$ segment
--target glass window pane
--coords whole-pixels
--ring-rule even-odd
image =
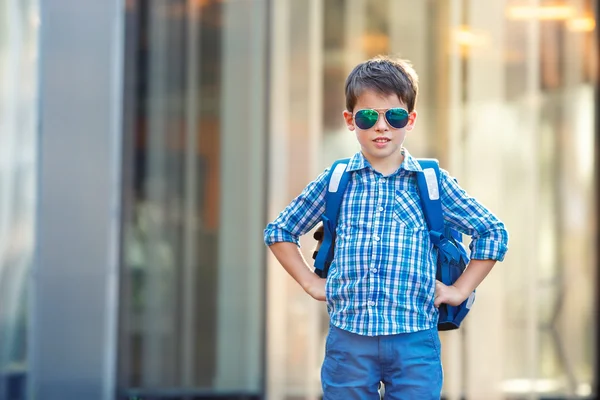
[[[260,393],[263,373],[262,348],[264,317],[264,247],[260,235],[264,221],[265,119],[266,7],[263,1],[240,2],[177,0],[128,1],[125,100],[126,171],[120,333],[120,385],[127,393],[154,394],[170,389],[174,393]]]
[[[442,334],[451,368],[446,372],[446,393],[453,397],[466,393],[474,398],[497,398],[545,393],[555,395],[590,395],[592,388],[595,321],[593,311],[595,283],[594,170],[594,69],[597,63],[597,41],[594,31],[594,1],[561,1],[559,9],[563,16],[543,17],[554,3],[542,1],[529,6],[518,0],[503,2],[476,2],[347,0],[322,2],[326,19],[323,44],[324,108],[321,167],[329,166],[334,159],[350,156],[356,149],[354,134],[347,131],[340,116],[344,106],[343,81],[355,64],[381,52],[411,59],[420,77],[417,126],[406,139],[406,145],[415,157],[437,157],[469,192],[485,203],[506,222],[512,237],[508,257],[482,285],[467,330],[476,333]],[[492,367],[483,370],[478,367],[487,356]],[[519,12],[526,17],[513,17]]]
[[[9,0],[0,2],[0,398],[25,399],[26,375],[28,360],[28,285],[34,252],[37,166],[37,137],[38,109],[37,75],[39,14],[37,0]]]

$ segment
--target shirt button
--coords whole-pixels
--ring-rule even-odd
[[[375,302],[374,301],[370,301],[369,300],[368,305],[371,307],[375,306]]]
[[[372,238],[376,241],[379,241],[380,240],[379,236],[374,236],[374,238]]]
[[[386,178],[382,178],[380,182],[382,183],[386,183]]]
[[[375,274],[376,272],[377,274],[377,269],[375,268],[373,268],[372,267],[371,272]]]
[[[383,207],[379,207],[378,210],[379,211],[381,212],[385,210],[384,209]]]

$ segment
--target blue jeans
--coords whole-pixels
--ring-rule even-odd
[[[394,335],[369,337],[347,332],[330,324],[330,327],[326,342],[326,352],[321,371],[321,377],[324,396],[322,400],[358,400],[379,399],[378,389],[379,381],[385,384],[385,400],[401,399],[406,400],[440,400],[443,377],[441,361],[441,348],[437,328],[424,331]]]

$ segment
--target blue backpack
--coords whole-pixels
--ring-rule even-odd
[[[423,171],[417,172],[417,184],[420,196],[422,208],[430,234],[430,239],[437,254],[437,266],[436,279],[449,286],[453,284],[464,271],[469,261],[466,249],[462,242],[462,234],[451,227],[445,224],[439,192],[439,186],[440,174],[438,161],[433,159],[418,159]],[[326,277],[334,255],[336,228],[342,199],[351,175],[346,169],[350,159],[342,159],[335,162],[332,166],[329,173],[325,212],[322,216],[323,232],[314,235],[316,240],[323,241],[313,255],[316,274],[322,278]],[[439,310],[438,330],[443,331],[457,329],[469,311],[475,299],[475,290],[460,306],[452,306],[445,304],[440,305]]]

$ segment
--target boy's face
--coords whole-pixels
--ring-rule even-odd
[[[345,110],[343,114],[349,130],[356,131],[356,135],[362,151],[369,162],[385,161],[393,159],[400,156],[400,152],[407,132],[413,129],[416,119],[416,110],[408,114],[408,121],[404,127],[400,128],[396,128],[389,124],[386,118],[386,110],[399,108],[407,110],[407,106],[395,94],[387,95],[383,95],[370,89],[365,89],[358,97],[356,104],[352,112]],[[365,126],[364,122],[357,125],[356,118],[356,113],[361,110],[375,110],[379,112],[379,117],[372,127],[361,129],[359,125]],[[388,114],[395,125],[399,125],[393,119],[393,115]],[[398,110],[402,113],[405,111]],[[371,111],[371,115],[375,114]]]

